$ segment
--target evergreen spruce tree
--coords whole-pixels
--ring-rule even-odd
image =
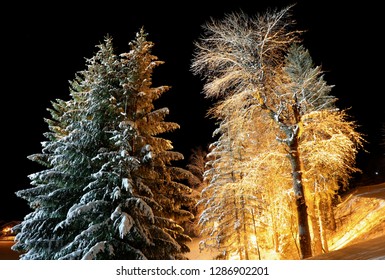
[[[201,191],[205,188],[206,184],[203,177],[205,170],[207,159],[206,160],[207,152],[201,145],[191,150],[191,153],[186,168],[191,172],[192,176],[188,178],[188,184],[192,190],[191,194],[193,201],[198,202],[201,196]],[[186,232],[192,237],[200,237],[200,230],[198,224],[199,216],[202,210],[196,203],[189,208],[190,212],[194,215],[194,218],[183,225]]]
[[[210,151],[207,156],[206,170],[204,173],[205,187],[203,188],[199,205],[201,209],[199,223],[202,229],[202,238],[200,247],[218,251],[217,259],[224,259],[235,258],[243,260],[258,258],[258,244],[256,244],[255,218],[259,201],[256,195],[257,191],[254,185],[246,184],[244,180],[250,170],[248,166],[254,151],[254,147],[250,141],[256,142],[252,132],[249,128],[250,123],[242,123],[237,115],[239,111],[236,107],[237,101],[232,98],[231,102],[219,102],[209,112],[221,121],[213,136],[218,136],[218,140],[211,144]]]
[[[98,46],[99,50],[92,58],[87,60],[87,69],[78,73],[71,83],[71,101],[56,100],[51,111],[51,120],[47,120],[50,132],[44,135],[49,139],[43,145],[42,153],[28,157],[48,168],[30,175],[32,188],[19,191],[17,195],[27,200],[33,210],[15,230],[18,232],[13,250],[25,251],[21,259],[184,259],[183,254],[190,251],[186,244],[190,239],[179,224],[192,217],[186,206],[194,202],[189,199],[190,188],[183,183],[191,174],[187,170],[173,166],[173,161],[182,160],[184,155],[174,151],[171,141],[159,136],[178,128],[178,124],[164,120],[168,112],[167,108],[155,109],[153,102],[168,90],[168,86],[152,87],[152,75],[154,68],[163,63],[150,53],[154,44],[146,40],[147,35],[142,28],[130,45],[130,51],[119,56],[114,55],[111,37],[106,37],[104,43]]]

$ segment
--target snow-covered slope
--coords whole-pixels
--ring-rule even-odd
[[[349,245],[338,250],[332,251],[328,253],[309,258],[309,260],[313,259],[314,260],[385,260],[385,235],[374,238]]]
[[[385,259],[385,183],[367,186],[357,188],[345,194],[336,208],[335,212],[335,216],[337,224],[337,230],[329,235],[329,248],[330,252],[322,255],[312,257],[311,259]],[[191,252],[186,255],[191,260],[212,260],[216,253],[214,252],[199,251],[199,239],[195,239],[189,244]]]
[[[338,227],[336,232],[331,237],[329,248],[331,252],[314,257],[310,259],[385,259],[385,183],[375,185],[360,187],[347,194],[342,198],[342,202],[338,205],[335,212],[338,223]]]

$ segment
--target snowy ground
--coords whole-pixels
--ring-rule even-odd
[[[209,252],[205,251],[201,252],[199,249],[199,244],[200,240],[198,239],[193,239],[193,241],[192,242],[187,244],[189,247],[191,251],[186,255],[190,260],[213,260],[218,253],[216,252]]]
[[[336,217],[338,226],[338,230],[330,238],[330,242],[329,247],[331,252],[310,258],[317,260],[327,259],[332,260],[342,259],[351,260],[366,259],[375,260],[385,260],[385,183],[361,187],[345,195],[336,210]],[[214,252],[199,252],[199,239],[194,239],[192,243],[188,244],[192,251],[186,256],[191,260],[212,260],[216,253]],[[18,259],[18,254],[10,249],[13,244],[13,240],[0,240],[0,260],[14,260]]]
[[[330,252],[322,255],[313,257],[312,259],[385,259],[385,183],[373,185],[358,188],[344,195],[341,202],[336,209],[336,217],[338,229],[330,236],[329,247]],[[199,240],[195,239],[189,244],[191,251],[187,256],[190,260],[212,260],[215,255],[215,252],[199,252]]]
[[[339,230],[333,235],[329,246],[331,250],[335,250],[366,240],[375,238],[381,236],[385,236],[385,183],[358,188],[345,196],[343,200],[338,206],[336,210],[336,215],[337,223],[339,223]]]
[[[344,247],[341,249],[337,250],[324,254],[310,258],[308,259],[319,260],[385,260],[385,236],[381,236],[376,238],[367,240],[368,241],[363,241]]]
[[[330,247],[332,251],[326,254],[316,256],[310,259],[327,259],[331,260],[336,259],[367,260],[385,260],[385,183],[361,187],[346,195],[342,201],[338,206],[336,210],[336,217],[340,223],[340,230],[333,235]]]

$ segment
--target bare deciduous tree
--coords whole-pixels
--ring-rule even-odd
[[[304,179],[305,171],[309,170],[306,175],[311,176],[312,164],[318,169],[322,168],[318,159],[310,157],[321,145],[311,145],[310,129],[304,129],[311,117],[324,115],[329,117],[319,120],[325,126],[333,126],[331,138],[322,132],[322,126],[317,127],[316,132],[324,136],[318,139],[329,145],[336,139],[335,147],[338,151],[327,151],[318,155],[326,161],[338,154],[341,158],[336,167],[339,171],[333,173],[332,178],[325,174],[329,181],[336,185],[341,181],[346,183],[349,174],[355,171],[354,162],[356,151],[362,142],[359,134],[354,132],[354,125],[344,121],[344,114],[335,109],[336,98],[330,95],[332,87],[325,82],[320,67],[315,67],[308,52],[299,44],[301,31],[293,30],[294,22],[289,12],[292,6],[277,11],[268,11],[264,14],[253,17],[249,17],[243,13],[228,14],[223,21],[212,21],[204,26],[205,30],[204,36],[196,44],[197,49],[192,65],[192,71],[196,74],[201,74],[206,81],[204,91],[206,97],[220,100],[210,112],[222,121],[221,126],[231,124],[238,127],[246,127],[250,139],[246,143],[254,146],[255,157],[250,159],[254,164],[261,154],[265,153],[269,156],[281,151],[290,162],[286,162],[279,157],[282,164],[291,167],[286,169],[292,180],[292,193],[296,208],[297,228],[300,252],[300,259],[312,256],[311,237],[309,228]],[[252,143],[258,133],[276,143],[270,151]],[[268,126],[273,126],[269,133],[263,133],[263,125],[255,123],[267,118],[272,119]],[[241,132],[233,136],[233,143],[240,140]],[[260,176],[261,172],[248,171],[244,174],[256,174]],[[276,141],[272,140],[271,133],[274,133]],[[312,175],[313,182],[318,178]],[[305,151],[308,147],[310,149],[306,155]],[[243,181],[248,176],[242,176]],[[256,185],[256,189],[261,187]]]

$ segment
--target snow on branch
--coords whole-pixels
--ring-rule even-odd
[[[107,243],[109,242],[105,241],[101,241],[103,242],[99,242],[92,247],[88,252],[86,252],[82,258],[82,260],[91,260],[95,259],[100,252],[104,252],[106,251],[111,255],[113,255],[114,250],[112,246]]]

